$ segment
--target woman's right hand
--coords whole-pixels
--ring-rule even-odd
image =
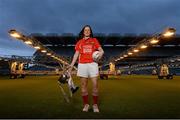
[[[68,67],[68,72],[71,73],[73,68],[73,66],[71,65],[69,66]]]

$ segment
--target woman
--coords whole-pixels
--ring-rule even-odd
[[[91,27],[89,25],[85,25],[79,34],[79,40],[76,44],[75,49],[75,53],[71,64],[70,65],[69,72],[71,72],[75,63],[77,59],[79,59],[78,63],[78,67],[77,76],[79,76],[81,81],[81,90],[83,102],[84,105],[83,110],[84,112],[88,112],[89,108],[88,95],[88,88],[87,90],[88,84],[88,78],[90,78],[92,82],[93,86],[92,90],[93,102],[93,111],[95,112],[99,112],[98,103],[98,81],[97,83],[99,73],[98,66],[98,64],[97,63],[93,61],[92,55],[94,51],[98,50],[99,52],[99,58],[97,59],[101,59],[104,53],[104,52],[96,38],[93,38],[93,35]]]

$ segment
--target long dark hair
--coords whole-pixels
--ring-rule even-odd
[[[82,29],[80,33],[79,32],[78,40],[82,39],[84,36],[84,31],[85,27],[89,27],[90,29],[90,37],[92,38],[93,37],[93,33],[91,28],[90,25],[85,25]]]

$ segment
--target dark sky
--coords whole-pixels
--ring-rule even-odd
[[[60,34],[65,33],[71,33],[78,34],[83,26],[87,24],[91,25],[94,33],[103,33],[107,34],[112,33],[121,33],[119,34],[132,33],[139,34],[143,33],[147,33],[151,34],[157,32],[161,32],[165,28],[169,26],[176,28],[179,35],[180,31],[180,0],[0,0],[0,55],[26,55],[24,56],[33,55],[34,49],[10,37],[7,32],[13,28],[18,30],[26,34],[35,33],[40,33],[44,34],[49,33],[56,33]]]

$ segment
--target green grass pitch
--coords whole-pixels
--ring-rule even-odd
[[[174,76],[174,80],[158,80],[157,76],[125,75],[124,76],[114,77],[110,77],[109,80],[99,80],[99,95],[100,113],[93,113],[92,109],[86,113],[82,112],[82,102],[80,89],[77,93],[75,93],[70,103],[66,103],[64,100],[57,82],[58,76],[28,76],[24,79],[17,79],[13,80],[6,77],[0,77],[0,118],[65,118],[90,118],[88,119],[97,118],[161,118],[180,118],[180,76]],[[92,104],[91,91],[91,81],[89,81],[89,99]],[[80,82],[77,77],[73,77],[76,84],[80,87]]]

